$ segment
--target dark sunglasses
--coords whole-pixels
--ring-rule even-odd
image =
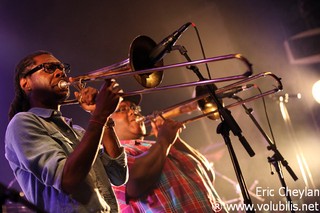
[[[42,69],[43,69],[43,71],[50,74],[54,73],[57,68],[65,73],[70,73],[70,65],[66,63],[52,62],[50,63],[44,63],[37,66],[26,73],[25,74],[24,76],[30,75]]]

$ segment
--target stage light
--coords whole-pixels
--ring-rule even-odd
[[[312,91],[313,98],[320,104],[320,80],[319,80],[313,84]]]

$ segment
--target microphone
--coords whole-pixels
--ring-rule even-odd
[[[184,31],[193,23],[189,22],[182,26],[177,30],[170,35],[168,36],[159,43],[157,45],[151,52],[149,56],[149,57],[151,64],[154,64],[161,60],[166,54],[170,52],[172,47],[176,42]]]
[[[217,94],[217,97],[220,98],[232,98],[233,95],[242,91],[244,91],[251,88],[255,86],[254,84],[245,84],[247,85],[238,86],[231,89],[229,90],[231,91],[220,94]]]

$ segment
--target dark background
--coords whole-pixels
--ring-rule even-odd
[[[287,184],[291,189],[319,188],[319,112],[320,105],[313,100],[311,93],[312,84],[320,79],[319,64],[320,47],[319,42],[319,1],[277,0],[264,0],[260,1],[246,0],[239,1],[233,0],[176,0],[148,1],[144,0],[130,1],[123,0],[111,1],[102,0],[90,1],[49,1],[31,0],[27,1],[9,0],[0,0],[0,69],[2,77],[1,94],[0,159],[1,165],[0,182],[7,186],[20,190],[4,155],[4,138],[8,119],[7,114],[10,103],[14,97],[13,78],[14,67],[19,60],[30,52],[41,49],[51,51],[59,60],[72,64],[72,77],[117,63],[128,58],[130,44],[137,35],[146,35],[158,42],[187,22],[193,22],[199,31],[207,58],[241,52],[253,65],[254,73],[271,72],[282,78],[284,90],[274,95],[265,97],[266,106],[276,143],[280,151],[298,177],[298,181],[293,181],[284,167],[283,172]],[[253,193],[251,198],[254,203],[265,203],[269,200],[276,202],[285,200],[284,196],[257,196],[256,187],[278,190],[281,185],[277,175],[271,175],[271,167],[266,159],[274,153],[267,150],[267,143],[242,108],[238,106],[230,109],[256,155],[252,158],[246,153],[238,139],[231,134],[231,140],[236,152],[247,186]],[[239,192],[235,189],[236,178],[230,158],[222,137],[215,132],[219,122],[204,118],[188,125],[181,135],[188,143],[202,152],[213,163],[216,170],[216,188],[224,200],[230,202],[238,202]],[[157,110],[161,110],[192,97],[193,87],[153,93],[144,95],[142,105],[145,115]],[[210,63],[211,78],[225,77],[240,74],[246,69],[237,59]],[[198,39],[194,28],[190,27],[176,43],[185,46],[191,59],[202,59],[202,55]],[[188,69],[166,70],[161,86],[198,80],[195,74]],[[246,104],[254,110],[253,114],[268,135],[271,136],[261,98]],[[62,111],[75,122],[85,127],[89,116],[76,105],[62,107]],[[302,99],[292,97],[284,104],[291,119],[285,121],[281,115],[278,97],[286,93],[294,95],[301,93]],[[116,79],[126,92],[142,88],[132,77]],[[176,50],[165,56],[164,63],[171,64],[186,61]],[[263,78],[256,82],[260,89],[271,88],[277,83],[271,78]],[[310,196],[298,197],[293,195],[294,202],[309,202]],[[257,94],[257,89],[252,89],[247,92],[239,93],[240,97]],[[315,32],[315,35],[298,39],[293,38],[306,32]],[[204,66],[199,64],[200,71],[207,77]],[[96,82],[91,85],[99,88],[101,82]],[[216,84],[218,88],[230,82]],[[225,104],[234,101],[225,99]]]

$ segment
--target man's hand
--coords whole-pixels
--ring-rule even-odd
[[[156,121],[152,121],[151,123],[153,130],[152,130],[155,135],[158,139],[166,141],[168,143],[172,144],[174,143],[181,132],[185,127],[181,122],[178,122],[171,119],[159,118],[160,119],[156,119]]]
[[[105,82],[102,86],[96,98],[96,106],[94,111],[92,112],[92,116],[100,120],[105,120],[115,111],[122,100],[122,96],[123,92],[118,83],[113,79],[107,79],[109,80],[105,80]]]
[[[80,105],[84,110],[91,113],[95,110],[96,106],[95,101],[97,100],[95,100],[98,94],[98,90],[94,88],[90,87],[86,87],[88,88],[84,88],[79,92],[74,92],[74,94]]]
[[[95,111],[97,106],[96,107],[97,102],[102,102],[98,105],[105,105],[104,107],[102,106],[100,107],[107,109],[110,115],[117,107],[120,101],[121,96],[120,98],[121,93],[123,93],[118,84],[116,81],[112,79],[107,79],[109,80],[105,80],[105,82],[102,87],[101,86],[100,92],[96,89],[92,87],[88,87],[84,88],[79,91],[74,92],[75,97],[78,101],[81,107],[86,111],[91,113],[92,115],[94,111]],[[100,94],[99,96],[98,98],[98,94]]]

